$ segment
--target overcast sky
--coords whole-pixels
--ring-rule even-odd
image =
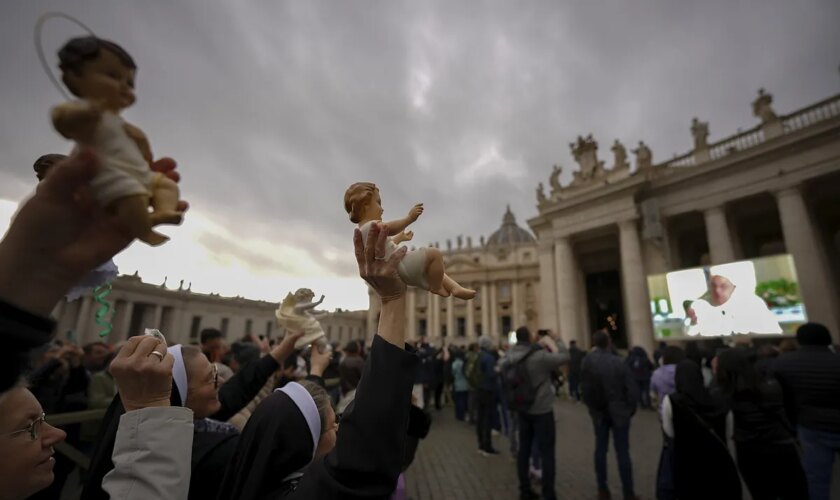
[[[6,1],[0,9],[0,228],[34,186],[33,160],[44,152],[67,152],[71,146],[54,132],[48,119],[49,108],[63,100],[39,65],[32,39],[33,24],[42,12],[60,9],[81,19],[101,37],[115,40],[130,52],[138,64],[137,103],[123,115],[146,132],[156,156],[172,156],[180,163],[182,194],[193,206],[183,226],[165,230],[173,241],[156,250],[137,243],[115,260],[124,274],[138,270],[146,281],[192,282],[194,290],[278,301],[291,289],[305,285],[327,295],[326,307],[366,308],[367,296],[356,273],[352,250],[352,226],[343,210],[343,192],[350,183],[366,180],[380,185],[386,219],[402,216],[414,202],[424,201],[427,211],[413,227],[418,246],[463,235],[488,235],[499,226],[506,204],[510,204],[521,224],[536,214],[534,188],[547,179],[553,165],[573,166],[568,144],[579,134],[593,133],[600,144],[600,158],[611,164],[610,144],[617,137],[629,146],[641,139],[650,145],[656,162],[691,150],[690,122],[693,115],[710,122],[710,142],[757,124],[749,106],[761,85],[774,95],[776,112],[783,114],[840,92],[840,4],[836,0],[464,1],[284,1],[208,2],[199,0],[126,2]],[[48,22],[44,40],[51,63],[64,40],[81,32],[63,20]]]

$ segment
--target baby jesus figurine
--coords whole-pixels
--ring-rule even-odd
[[[149,142],[142,130],[124,121],[119,112],[135,103],[134,85],[136,66],[130,55],[117,44],[92,36],[71,39],[60,49],[59,57],[62,79],[68,90],[80,100],[57,105],[52,111],[52,120],[55,128],[61,135],[95,151],[101,163],[99,171],[92,181],[91,186],[95,199],[116,217],[127,233],[151,245],[160,245],[169,238],[151,229],[158,224],[180,224],[183,213],[178,211],[179,191],[176,183],[164,175],[151,170],[152,154]],[[148,212],[151,204],[153,212]]]
[[[326,345],[324,332],[320,325],[318,318],[325,316],[326,312],[313,310],[324,301],[323,294],[317,302],[313,302],[314,294],[309,288],[301,288],[293,294],[289,292],[276,312],[277,324],[289,331],[298,332],[302,331],[306,334],[295,343],[296,350],[316,342],[320,348]]]
[[[460,285],[445,273],[443,255],[437,248],[421,248],[408,252],[398,266],[398,272],[402,280],[408,285],[424,289],[443,297],[454,296],[468,301],[476,296],[476,292]],[[352,184],[345,193],[344,199],[345,209],[353,223],[357,224],[362,233],[362,239],[366,243],[368,233],[373,224],[381,221],[383,213],[380,193],[375,184],[366,182]],[[404,230],[419,218],[423,211],[423,204],[418,204],[411,208],[407,216],[403,218],[387,222],[390,237],[386,249],[385,259],[389,259],[397,248],[397,244],[413,239],[413,232]]]

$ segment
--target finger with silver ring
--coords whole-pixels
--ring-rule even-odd
[[[150,357],[152,355],[156,355],[154,356],[158,357],[159,361],[163,361],[164,357],[165,359],[165,354],[160,352],[156,350],[154,350],[149,353]]]

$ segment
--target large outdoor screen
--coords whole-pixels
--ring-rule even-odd
[[[655,335],[657,339],[728,336],[749,334],[766,335],[793,334],[798,326],[807,321],[806,311],[800,295],[793,258],[788,254],[682,270],[648,277],[648,288]]]

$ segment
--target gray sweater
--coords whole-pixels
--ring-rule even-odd
[[[552,411],[555,397],[554,391],[551,381],[552,374],[561,364],[569,361],[569,353],[562,341],[557,341],[558,352],[550,352],[545,349],[538,350],[532,354],[524,361],[531,381],[537,388],[537,393],[533,405],[525,412],[533,415],[544,414]],[[510,364],[519,362],[533,348],[531,344],[523,343],[518,343],[511,348],[501,362],[501,368],[502,374]]]

